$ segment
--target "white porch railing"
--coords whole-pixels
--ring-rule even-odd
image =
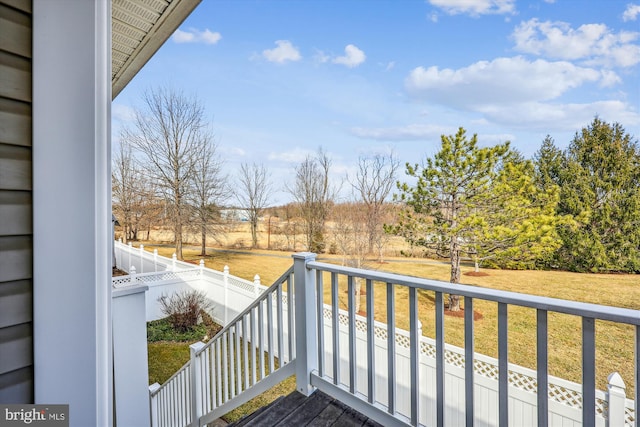
[[[151,388],[153,425],[202,425],[218,417],[295,372],[298,390],[306,394],[317,387],[385,425],[490,426],[637,426],[634,401],[625,397],[624,383],[618,374],[611,374],[607,392],[595,389],[595,357],[594,320],[606,320],[634,325],[637,336],[640,313],[635,311],[492,290],[318,263],[312,254],[294,255],[294,275],[289,271],[254,303],[226,326],[223,332],[206,345],[199,343],[192,346],[192,359],[161,388],[157,384]],[[547,374],[547,312],[563,313],[581,316],[583,325],[583,383],[579,385]],[[508,305],[527,307],[537,310],[537,371],[506,363]],[[477,299],[495,302],[498,307],[498,360],[475,353],[473,344],[473,304]],[[443,343],[443,294],[456,292],[465,298],[465,349]],[[432,290],[436,297],[436,339],[422,337],[418,320],[417,290]],[[395,327],[395,289],[406,288],[409,295],[410,331]],[[374,287],[386,289],[386,323],[373,321]],[[366,318],[355,314],[355,282],[363,279],[366,293]],[[202,283],[192,282],[190,286],[209,287],[225,273],[204,270]],[[338,310],[338,282],[348,284],[348,310]],[[259,291],[252,282],[245,281],[236,288],[254,298]],[[332,303],[327,305],[319,296],[324,294],[326,280]],[[289,291],[294,285],[296,298],[289,298],[283,286],[285,280]],[[279,354],[284,362],[276,375]],[[636,343],[635,364],[640,352]]]
[[[305,382],[337,398],[386,426],[422,425],[443,426],[573,425],[590,426],[638,426],[634,401],[625,399],[623,382],[618,374],[610,375],[608,393],[597,392],[595,386],[595,320],[604,320],[635,326],[635,358],[628,363],[635,363],[635,403],[638,399],[640,344],[640,311],[547,298],[344,267],[309,260],[306,261],[305,275],[295,276],[305,278],[305,306],[317,308],[303,317],[297,317],[296,332],[307,331],[305,339],[310,352],[318,354],[307,359],[306,371],[297,377],[299,391],[304,389]],[[578,316],[582,319],[582,385],[548,376],[547,316],[550,311]],[[528,307],[537,311],[537,370],[531,371],[508,363],[508,306]],[[475,300],[496,302],[498,309],[498,360],[492,359],[474,353],[473,306]],[[444,293],[456,293],[464,298],[465,348],[458,350],[444,343]],[[420,289],[435,292],[435,340],[424,339],[419,329],[417,293]],[[398,287],[408,289],[410,330],[399,339],[395,324],[395,291]],[[373,288],[375,284],[386,288],[386,335],[375,325]],[[355,279],[365,281],[367,316],[360,322],[355,312]],[[338,309],[338,282],[347,281],[348,307],[346,315]],[[327,311],[322,302],[325,275],[329,276],[331,301],[328,313],[331,317],[331,326],[327,328],[325,318]],[[309,323],[318,325],[310,328]]]

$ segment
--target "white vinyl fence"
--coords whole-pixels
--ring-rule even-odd
[[[252,282],[231,276],[227,267],[223,273],[206,268],[166,258],[116,242],[115,249],[118,268],[129,270],[124,265],[132,266],[137,273],[129,276],[113,277],[114,288],[138,284],[149,286],[147,297],[147,321],[162,317],[157,304],[158,297],[185,289],[202,290],[214,304],[212,317],[224,327],[255,300],[266,288],[259,283],[259,279]],[[498,426],[498,360],[476,353],[474,363],[475,427]],[[509,424],[525,427],[537,425],[536,371],[509,363]],[[465,425],[465,349],[445,344],[445,358],[446,426]],[[549,375],[549,426],[577,427],[582,425],[582,385]],[[596,390],[596,427],[633,426],[635,414],[633,400],[625,398],[625,386],[618,373],[609,375],[609,387],[607,391]],[[426,386],[420,387],[420,422],[428,425],[436,425],[435,340],[422,336],[419,330],[419,379]],[[407,415],[410,410],[410,336],[408,331],[395,328],[396,399],[398,412]],[[388,405],[387,352],[387,325],[376,321],[374,330],[375,352],[375,401]],[[349,384],[349,343],[348,312],[339,309],[339,352],[340,356],[339,383]],[[356,354],[367,354],[367,318],[356,315],[355,328]],[[356,360],[357,392],[367,395],[367,357]],[[288,295],[283,290],[280,304],[273,298],[274,315],[288,319]],[[325,303],[323,313],[324,337],[332,337],[333,319],[331,306]],[[325,372],[333,372],[333,345],[327,342],[324,346],[323,361]],[[286,324],[279,332],[283,343],[289,342],[289,328]],[[187,374],[182,381],[188,389],[191,375]],[[290,350],[284,349],[283,358],[291,360]],[[279,357],[279,348],[274,348],[274,356]],[[279,305],[283,313],[276,313]],[[185,409],[190,404],[184,401]]]
[[[223,272],[216,271],[205,267],[203,262],[197,265],[168,258],[158,255],[156,250],[152,253],[141,249],[115,242],[116,265],[122,270],[129,272],[128,276],[113,277],[113,288],[120,288],[136,284],[143,284],[149,287],[146,297],[146,321],[158,320],[163,317],[158,300],[161,296],[192,289],[202,291],[212,303],[213,307],[210,314],[217,323],[224,326],[251,303],[267,288],[261,285],[259,277],[255,277],[253,282],[232,276],[226,266]]]

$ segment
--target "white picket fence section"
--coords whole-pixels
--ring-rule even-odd
[[[227,268],[222,272],[166,258],[116,242],[115,248],[118,266],[123,269],[127,264],[135,269],[151,271],[113,278],[114,288],[120,288],[135,284],[143,284],[149,287],[147,298],[147,321],[163,317],[158,308],[157,297],[185,289],[202,290],[214,303],[213,318],[223,326],[238,321],[235,317],[249,306],[266,288],[259,283],[259,279],[252,282],[231,276]],[[204,377],[195,379],[199,386],[212,381],[211,353],[200,344],[192,349],[192,360],[162,386],[152,385],[152,417],[170,419],[171,423],[161,425],[189,425],[193,420],[194,371],[188,371],[190,366],[196,366]],[[499,360],[475,352],[474,365],[474,426],[498,427]],[[537,425],[537,377],[536,371],[509,363],[509,424],[525,427]],[[446,403],[445,418],[447,426],[465,425],[465,350],[445,343],[444,351]],[[549,413],[549,426],[582,427],[582,385],[549,375],[548,379]],[[596,390],[596,416],[595,423],[596,427],[635,426],[634,401],[626,398],[624,382],[616,372],[610,375],[608,391]],[[423,336],[419,329],[419,378],[425,383],[419,388],[420,409],[419,420],[423,425],[436,425],[436,340]],[[395,328],[396,400],[396,411],[409,419],[411,408],[410,331]],[[386,324],[374,321],[375,397],[377,403],[388,405],[387,355],[388,331]],[[340,309],[338,316],[340,363],[338,384],[349,384],[350,377],[349,350],[349,313]],[[355,353],[361,355],[368,354],[367,319],[355,314]],[[289,327],[296,327],[285,322],[276,331],[273,321],[262,318],[260,327],[266,343],[268,335],[277,336],[280,343],[290,343]],[[366,397],[368,375],[367,358],[358,358],[355,364],[356,392]],[[281,289],[279,293],[280,301],[274,296],[269,299],[273,315],[289,320],[288,307],[292,307],[287,292]],[[325,337],[332,337],[334,320],[331,305],[323,304],[322,321]],[[322,361],[325,373],[333,372],[333,345],[323,345]],[[243,328],[233,327],[226,341],[232,354],[241,355],[241,348],[232,349],[233,343],[243,338]],[[279,357],[279,352],[284,351],[282,359],[294,363],[290,346],[272,346],[269,357]],[[254,335],[249,335],[242,345],[255,348],[259,346]],[[202,396],[198,396],[198,405],[202,405]]]
[[[261,285],[259,277],[255,277],[253,282],[236,277],[229,273],[229,268],[225,266],[224,271],[220,272],[204,267],[203,263],[197,265],[168,258],[158,255],[157,250],[152,253],[142,249],[115,242],[114,247],[116,258],[116,264],[120,269],[131,273],[126,276],[118,276],[113,278],[113,288],[120,288],[137,284],[143,284],[149,287],[146,297],[146,320],[150,321],[159,319],[165,316],[161,311],[158,299],[164,295],[169,296],[176,292],[193,289],[202,291],[213,304],[213,308],[209,313],[215,321],[221,325],[225,325],[252,302],[267,288]]]

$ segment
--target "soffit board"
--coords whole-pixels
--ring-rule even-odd
[[[202,0],[112,0],[112,98],[116,97],[194,9]]]

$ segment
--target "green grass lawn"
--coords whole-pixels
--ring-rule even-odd
[[[480,270],[487,276],[470,276],[465,274],[474,270],[470,267],[463,267],[463,283],[489,288],[634,309],[640,309],[639,289],[640,281],[637,275],[613,274],[585,274],[551,271]],[[633,395],[634,368],[633,357],[634,327],[598,321],[596,325],[596,372],[598,389],[606,390],[606,377],[615,370],[621,374],[627,386],[627,396]],[[549,317],[549,374],[581,383],[581,323],[578,317],[551,313]],[[265,256],[269,251],[257,251],[252,254],[214,252],[204,260],[207,266],[219,270],[228,264],[232,274],[251,281],[256,273],[260,275],[264,285],[270,284],[292,264],[291,253],[273,252],[277,257]],[[536,352],[536,310],[509,306],[509,361],[535,370]],[[377,270],[446,281],[449,276],[448,264],[417,259],[395,258],[384,264],[372,263],[367,267]],[[497,304],[476,300],[475,308],[484,318],[475,322],[475,343],[477,352],[497,358]],[[419,295],[419,316],[423,326],[423,335],[434,337],[434,298],[432,293],[424,292]],[[462,319],[445,316],[445,342],[458,346],[463,346],[464,332]],[[397,289],[396,294],[396,326],[407,329],[408,324],[407,289]],[[377,284],[374,291],[376,320],[386,321],[384,284]],[[341,282],[340,295],[341,308],[346,308],[346,285]],[[184,250],[185,259],[199,260],[198,251]],[[173,248],[158,248],[160,255],[171,256]],[[339,257],[323,256],[319,260],[339,263]],[[325,284],[325,300],[329,302],[330,290]],[[154,250],[151,244],[145,248]]]

